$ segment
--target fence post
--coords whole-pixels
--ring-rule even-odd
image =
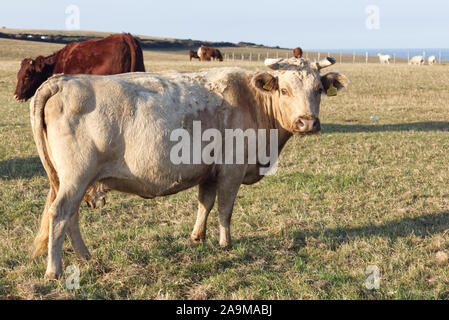
[[[366,65],[368,62],[368,52],[366,52]]]
[[[268,60],[269,56],[269,51],[267,51],[267,55],[266,57]]]
[[[393,56],[393,62],[395,65],[396,61],[396,53],[394,53]]]
[[[355,51],[353,51],[353,65],[355,62]]]
[[[442,53],[443,52],[439,51],[439,64],[443,63],[442,62]]]
[[[277,60],[279,57],[279,53],[280,52],[276,51],[276,56]]]
[[[260,53],[258,53],[258,61],[260,61]]]
[[[252,53],[250,53],[249,58],[250,63],[252,60]]]
[[[410,64],[410,52],[408,52],[408,64]]]
[[[244,54],[242,53],[241,58],[242,62],[244,59]]]
[[[340,63],[342,63],[342,52],[340,52]]]
[[[320,61],[320,52],[318,52],[317,59],[317,61]]]

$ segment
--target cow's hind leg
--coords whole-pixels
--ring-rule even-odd
[[[71,241],[73,247],[78,255],[83,258],[87,260],[91,258],[91,256],[82,238],[81,233],[79,227],[79,207],[73,215],[72,213],[70,224],[68,228],[68,234]]]
[[[204,242],[206,235],[206,229],[207,219],[210,212],[215,202],[216,194],[216,182],[207,182],[199,185],[198,200],[198,209],[196,221],[193,231],[191,235],[191,240],[196,244]]]
[[[85,191],[87,187],[78,183],[63,184],[62,181],[54,201],[49,210],[49,226],[48,249],[48,262],[45,277],[49,279],[54,279],[62,275],[62,246],[66,231],[71,221],[72,216],[78,209],[83,197]]]

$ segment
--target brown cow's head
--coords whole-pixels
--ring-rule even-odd
[[[223,61],[223,57],[221,53],[217,48],[216,51],[216,57],[219,61]]]
[[[293,50],[293,54],[295,58],[302,58],[303,54],[303,52],[301,48],[299,47],[298,47]]]
[[[33,96],[39,86],[50,76],[52,71],[50,65],[45,64],[45,58],[39,55],[35,60],[27,58],[22,61],[20,70],[17,75],[17,84],[14,95],[15,99],[22,102],[27,100]]]
[[[276,119],[284,129],[292,133],[302,134],[318,133],[321,129],[319,114],[320,105],[322,93],[331,96],[336,95],[338,91],[342,89],[348,85],[349,81],[344,75],[336,72],[331,72],[321,76],[319,70],[335,63],[335,58],[328,57],[328,58],[319,62],[311,63],[304,59],[268,59],[264,62],[268,67],[277,71],[274,75],[267,73],[259,73],[253,79],[254,85],[260,90],[266,94],[272,95],[276,110]]]

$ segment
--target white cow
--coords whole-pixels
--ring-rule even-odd
[[[423,56],[415,56],[411,58],[409,62],[410,65],[423,65],[425,61],[425,60]]]
[[[217,198],[219,216],[220,246],[228,248],[231,244],[230,222],[235,198],[241,184],[252,184],[263,178],[263,171],[273,165],[266,154],[273,150],[278,154],[292,135],[316,133],[320,131],[319,110],[322,93],[334,96],[349,83],[349,79],[334,71],[321,76],[319,70],[336,62],[335,57],[313,63],[303,59],[267,59],[266,64],[273,72],[257,72],[236,68],[220,68],[194,73],[131,73],[109,76],[79,75],[59,75],[49,79],[38,89],[30,104],[30,111],[33,134],[40,158],[49,177],[50,189],[42,216],[40,232],[36,238],[34,256],[48,249],[46,277],[52,279],[62,275],[62,246],[66,231],[77,254],[87,259],[90,254],[82,239],[78,223],[78,210],[84,196],[99,189],[120,191],[150,198],[169,195],[199,185],[197,218],[191,237],[195,243],[205,241],[207,217]],[[258,141],[252,145],[242,136],[239,149],[232,141],[228,149],[228,131],[251,135]],[[255,161],[236,162],[232,160],[243,154]],[[183,161],[177,161],[181,150]],[[266,141],[261,147],[260,140]]]
[[[435,64],[437,61],[435,56],[433,55],[431,56],[429,56],[428,60],[428,64],[431,65]]]
[[[383,64],[390,64],[391,56],[389,55],[384,55],[380,53],[378,53],[380,63]]]

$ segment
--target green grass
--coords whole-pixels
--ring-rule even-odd
[[[116,193],[109,194],[106,208],[92,210],[83,205],[81,211],[81,229],[93,257],[88,263],[76,257],[68,241],[64,244],[63,265],[77,264],[81,273],[80,290],[66,290],[65,279],[50,282],[43,280],[47,257],[30,260],[32,245],[46,197],[48,181],[37,154],[30,128],[28,103],[16,103],[12,98],[21,57],[53,52],[60,45],[0,40],[0,249],[0,298],[9,299],[353,299],[449,299],[449,263],[439,264],[434,260],[438,251],[449,252],[449,92],[447,88],[449,74],[447,66],[413,67],[402,64],[386,66],[370,64],[338,64],[328,69],[344,72],[352,82],[338,97],[323,99],[321,113],[323,132],[320,136],[293,137],[280,155],[279,172],[252,186],[241,186],[232,220],[233,250],[219,250],[217,211],[213,210],[209,219],[207,242],[198,246],[190,245],[189,238],[196,214],[196,188],[169,197],[144,200],[139,197]],[[176,70],[189,71],[218,66],[236,65],[253,69],[264,68],[262,63],[235,61],[203,63],[190,61],[184,52],[145,51],[145,60],[148,71]],[[369,291],[365,287],[365,270],[368,265],[377,265],[381,273],[380,290]],[[369,121],[372,114],[379,116],[380,121]],[[435,247],[436,238],[442,243]]]

